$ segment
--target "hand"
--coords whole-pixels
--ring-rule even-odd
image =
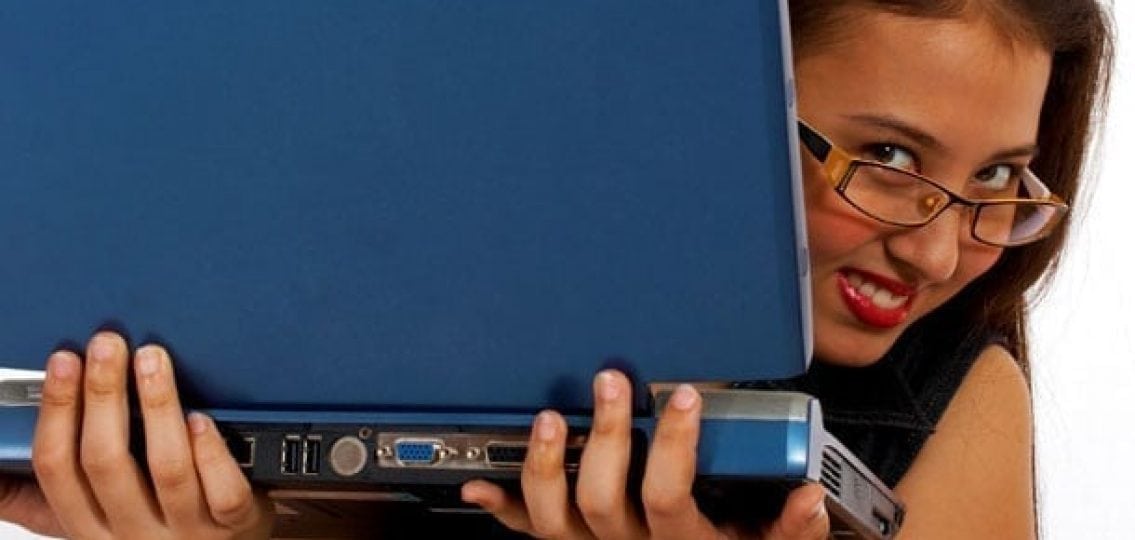
[[[50,536],[61,536],[65,534],[39,487],[34,480],[11,477],[0,477],[0,521],[6,521],[18,524],[36,534]]]
[[[693,387],[683,384],[676,389],[658,423],[646,463],[641,492],[644,515],[639,515],[633,502],[627,496],[628,469],[631,455],[631,386],[625,376],[615,371],[603,371],[594,378],[595,412],[589,438],[582,455],[573,505],[570,499],[563,461],[567,431],[565,420],[555,412],[541,412],[535,420],[521,476],[523,501],[510,498],[499,486],[478,479],[463,486],[462,499],[482,506],[507,527],[539,538],[562,539],[704,539],[741,538],[741,533],[728,526],[716,527],[699,510],[691,493],[695,474],[701,398]],[[823,489],[811,483],[792,491],[779,518],[764,530],[760,538],[780,540],[828,538],[829,524],[823,504]]]
[[[174,384],[171,360],[163,348],[151,344],[136,350],[133,361],[145,436],[147,478],[129,450],[129,417],[126,384],[129,351],[122,337],[112,333],[98,333],[88,343],[85,365],[73,352],[57,351],[49,360],[33,447],[33,467],[45,500],[53,510],[58,527],[68,536],[78,538],[180,538],[193,539],[268,538],[272,515],[265,498],[255,496],[211,419],[196,412],[184,417]]]

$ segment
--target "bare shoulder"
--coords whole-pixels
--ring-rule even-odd
[[[949,538],[968,537],[1031,538],[1035,536],[1032,467],[1033,430],[1032,411],[1028,381],[1014,358],[1003,347],[991,346],[982,352],[907,474],[896,489],[908,506],[908,519],[903,536],[910,538]]]

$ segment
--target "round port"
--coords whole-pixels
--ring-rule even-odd
[[[354,476],[360,473],[367,464],[367,451],[365,443],[357,437],[351,436],[345,436],[335,441],[328,454],[328,461],[333,471],[341,476],[347,477]]]

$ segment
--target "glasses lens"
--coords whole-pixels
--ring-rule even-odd
[[[948,195],[935,186],[924,181],[920,178],[897,169],[864,163],[859,163],[843,188],[843,195],[862,211],[878,219],[899,225],[919,225],[925,223],[936,214],[951,199]]]
[[[975,236],[988,243],[1007,246],[1019,245],[1039,239],[1048,234],[1063,214],[1061,208],[1055,205],[1040,203],[995,203],[983,205],[976,213],[974,228]]]

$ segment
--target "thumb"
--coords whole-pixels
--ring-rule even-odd
[[[0,478],[0,521],[6,521],[14,523],[38,534],[50,536],[65,536],[64,532],[42,492],[33,481],[9,478]]]
[[[780,515],[768,530],[767,540],[827,539],[829,532],[829,522],[825,504],[825,493],[823,488],[817,484],[809,483],[793,490],[790,494]]]

